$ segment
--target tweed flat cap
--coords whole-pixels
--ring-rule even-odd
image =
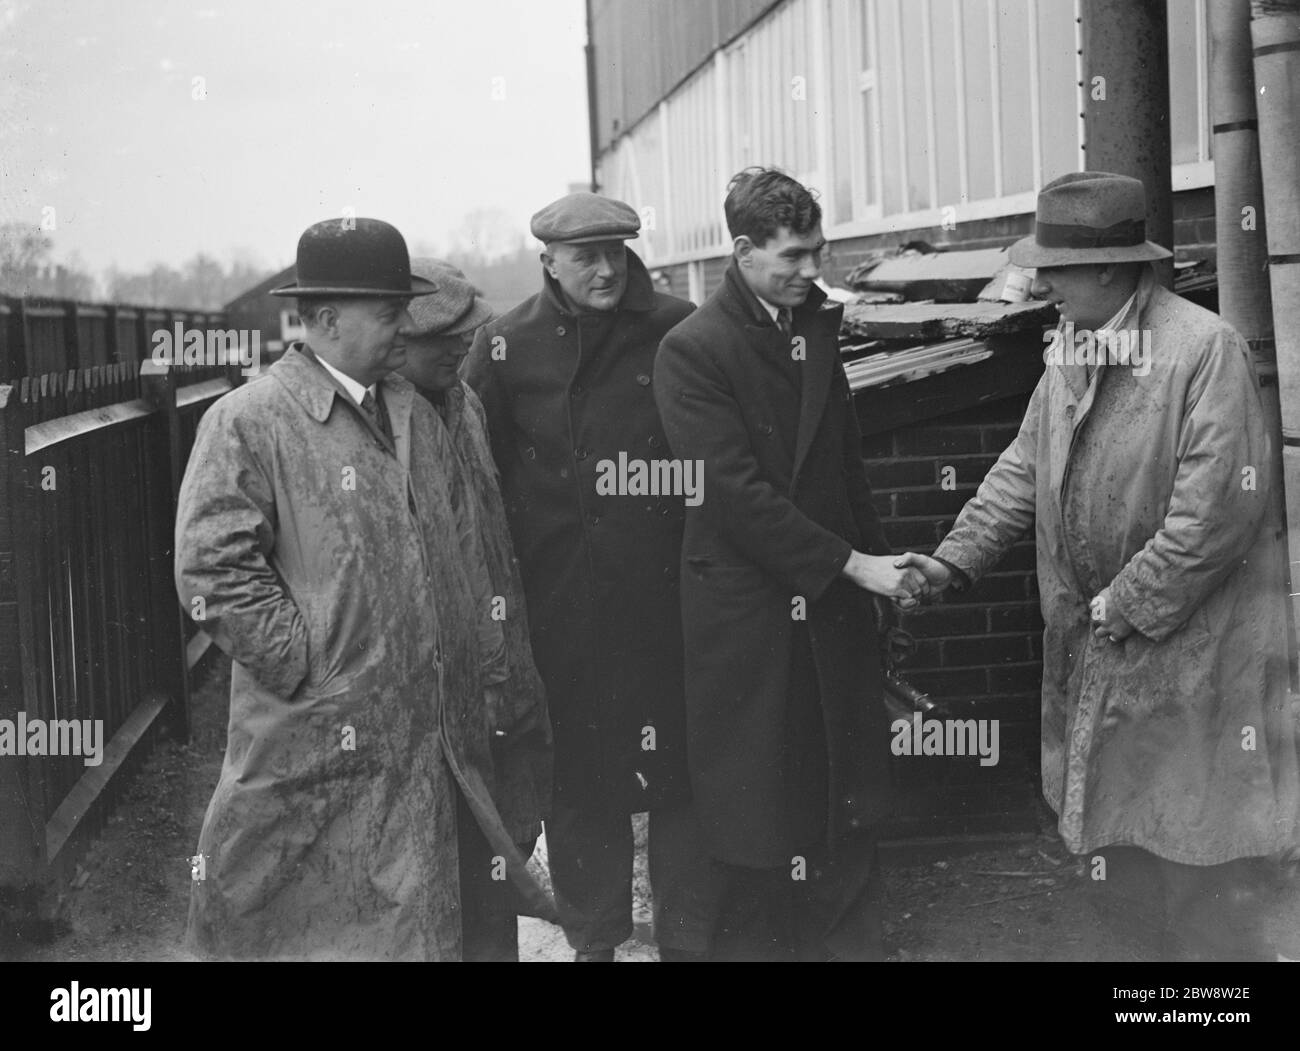
[[[587,192],[571,193],[551,203],[536,213],[531,220],[532,235],[545,243],[556,242],[579,243],[607,240],[625,240],[637,237],[641,224],[640,218],[632,207],[623,202]]]
[[[426,280],[438,286],[435,293],[412,300],[408,308],[419,335],[456,335],[475,329],[493,318],[494,313],[476,288],[461,270],[447,262],[426,257],[411,259],[411,272],[415,276]]]

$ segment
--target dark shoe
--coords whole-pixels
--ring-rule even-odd
[[[616,952],[612,949],[600,949],[602,950],[575,951],[574,962],[614,962]]]
[[[659,947],[658,954],[660,962],[707,962],[707,954],[702,952],[664,947]]]

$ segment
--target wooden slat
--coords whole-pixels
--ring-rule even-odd
[[[98,798],[139,740],[144,736],[169,701],[164,695],[153,694],[136,707],[104,747],[103,760],[98,766],[84,767],[85,771],[68,792],[46,825],[46,859],[54,859],[62,849],[74,829]]]
[[[122,402],[70,415],[46,420],[27,429],[27,455],[34,455],[50,447],[89,436],[100,437],[104,430],[147,417],[155,411],[142,398],[127,402]]]

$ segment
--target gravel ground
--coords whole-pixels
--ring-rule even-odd
[[[1155,937],[1138,916],[1117,914],[1100,900],[1083,862],[1066,853],[1049,826],[1040,835],[974,843],[896,844],[883,848],[886,948],[892,961],[1004,960],[1137,961],[1158,959]],[[187,960],[182,944],[190,884],[189,862],[224,753],[229,664],[217,663],[193,697],[193,734],[189,744],[163,743],[143,767],[102,836],[86,854],[71,887],[62,896],[53,938],[25,939],[0,928],[0,958],[57,961]],[[618,951],[618,961],[645,962],[658,959],[650,934],[649,890],[646,869],[644,815],[636,820],[638,851],[634,895],[635,936]],[[1288,956],[1300,958],[1300,892],[1293,882],[1268,903],[1264,920]],[[538,919],[520,920],[520,956],[524,962],[569,961],[573,955],[558,928]],[[544,865],[545,840],[537,847]]]

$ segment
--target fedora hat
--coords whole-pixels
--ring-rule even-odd
[[[1035,232],[1012,245],[1008,256],[1015,266],[1033,268],[1101,263],[1144,262],[1170,257],[1171,251],[1146,239],[1146,203],[1143,183],[1136,178],[1108,172],[1086,171],[1064,175],[1045,186],[1038,195]]]
[[[328,219],[310,226],[300,237],[297,248],[296,282],[269,291],[272,296],[312,297],[336,296],[357,297],[424,296],[438,289],[433,282],[412,276],[408,251],[404,238],[395,227],[376,218]]]
[[[419,335],[456,335],[472,331],[492,319],[495,313],[462,271],[448,262],[429,258],[415,258],[410,261],[413,275],[426,279],[437,286],[437,292],[412,302],[408,308]]]

